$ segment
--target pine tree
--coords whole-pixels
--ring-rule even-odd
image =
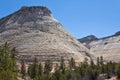
[[[100,64],[103,65],[104,64],[103,57],[104,56],[100,56]]]
[[[10,70],[4,70],[0,71],[0,80],[18,80],[17,77],[16,73],[15,73]]]
[[[42,71],[43,67],[42,69],[42,64],[40,63],[38,67],[38,74],[40,77],[43,73],[43,69]]]
[[[103,56],[100,56],[100,61],[101,69],[101,73],[105,74],[103,73],[105,73],[105,67],[104,69],[105,66],[104,65]]]
[[[75,61],[72,57],[71,60],[69,62],[70,69],[75,69]]]
[[[120,63],[118,63],[116,69],[116,73],[119,80],[120,78]]]
[[[13,56],[13,48],[11,48],[9,44],[6,42],[4,45],[0,46],[0,79],[5,80],[17,80],[17,73],[16,60],[15,55],[13,58],[12,54]],[[14,49],[15,51],[15,48]]]
[[[48,75],[52,69],[52,62],[51,64],[50,60],[46,60],[45,62],[44,73]]]
[[[65,65],[63,57],[61,57],[60,67],[60,71],[63,73],[65,73]]]
[[[95,66],[95,65],[93,61],[93,60],[90,61],[90,65],[93,69]]]
[[[38,62],[36,56],[33,63],[34,64],[29,65],[28,71],[28,75],[33,79],[37,76],[38,70]]]
[[[97,65],[99,68],[100,64],[100,60],[98,56],[97,58]]]
[[[39,62],[38,69],[36,75],[35,80],[42,80],[43,72],[42,64],[40,63]]]
[[[26,68],[25,63],[22,59],[21,64],[21,70],[22,78],[25,79],[26,73]]]
[[[88,67],[88,58],[85,58],[82,65],[83,65],[84,68]]]

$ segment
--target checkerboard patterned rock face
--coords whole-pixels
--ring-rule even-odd
[[[49,8],[38,6],[35,6],[31,7],[23,7],[19,10],[12,14],[0,20],[0,45],[6,42],[8,42],[17,49],[18,53],[18,60],[23,59],[27,61],[27,62],[31,62],[35,56],[41,61],[44,61],[48,59],[54,62],[59,62],[62,56],[65,60],[67,60],[73,57],[76,61],[83,61],[85,57],[89,60],[92,58],[90,54],[89,55],[89,50],[85,47],[79,42],[70,34],[66,31],[63,27],[52,15],[50,10],[47,9]]]

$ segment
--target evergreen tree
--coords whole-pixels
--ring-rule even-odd
[[[96,80],[98,75],[98,72],[94,69],[90,71],[90,75],[89,73],[91,79],[89,80]]]
[[[48,75],[52,69],[52,62],[51,64],[50,60],[46,60],[45,62],[44,73]]]
[[[105,67],[104,69],[105,66],[104,65],[103,56],[100,56],[100,61],[101,69],[101,73],[105,74],[103,73],[105,73]]]
[[[89,59],[85,58],[82,64],[84,68],[87,68],[88,66],[88,60]]]
[[[93,61],[93,60],[90,61],[90,65],[93,69],[95,66],[95,65]]]
[[[33,63],[34,64],[29,65],[28,71],[28,75],[33,79],[37,76],[38,70],[38,62],[36,56]]]
[[[104,64],[103,57],[104,56],[100,56],[100,65],[103,65]]]
[[[25,63],[22,59],[21,64],[21,70],[22,78],[25,79],[26,73],[26,68]]]
[[[120,78],[120,63],[118,63],[116,69],[116,73],[119,80]]]
[[[42,69],[42,64],[40,63],[38,67],[38,74],[40,77],[43,73],[43,69],[42,71],[43,67]]]
[[[38,66],[38,72],[36,74],[35,80],[42,80],[43,72],[42,64],[40,63]]]
[[[63,57],[61,57],[60,67],[60,71],[63,73],[65,73],[65,65]]]
[[[16,73],[15,73],[10,70],[4,70],[0,71],[0,80],[18,80],[17,77]]]
[[[70,69],[75,69],[75,61],[72,57],[71,60],[69,62]]]
[[[17,73],[16,60],[15,55],[13,58],[12,54],[13,56],[13,48],[11,48],[9,44],[6,42],[4,45],[0,46],[0,79],[3,80],[17,80]],[[15,48],[14,49],[15,51]]]
[[[97,65],[99,68],[100,64],[100,60],[98,56],[97,58]]]

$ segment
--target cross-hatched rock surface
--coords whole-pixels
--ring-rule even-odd
[[[31,62],[35,56],[41,61],[50,60],[54,62],[59,62],[62,56],[65,60],[67,60],[73,57],[76,61],[83,61],[85,57],[89,60],[92,58],[88,49],[85,47],[70,34],[66,31],[62,25],[53,17],[51,12],[48,8],[40,6],[33,6],[31,7],[22,7],[21,9],[10,15],[1,19],[0,20],[0,45],[1,45],[6,42],[8,42],[17,49],[18,53],[18,60],[24,59],[25,60],[28,62]]]

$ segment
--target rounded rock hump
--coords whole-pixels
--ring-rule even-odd
[[[77,61],[82,61],[86,58],[88,58],[88,60],[91,60],[92,56],[90,54],[89,50],[85,47],[77,40],[70,34],[64,28],[52,15],[50,11],[48,8],[39,6],[34,6],[32,7],[22,7],[21,9],[14,13],[0,20],[0,44],[4,44],[2,43],[7,42],[9,43],[17,49],[18,53],[18,60],[25,60],[26,62],[30,62],[36,57],[41,61],[50,60],[54,62],[59,62],[61,59],[62,56],[67,62],[70,58],[74,58]]]

